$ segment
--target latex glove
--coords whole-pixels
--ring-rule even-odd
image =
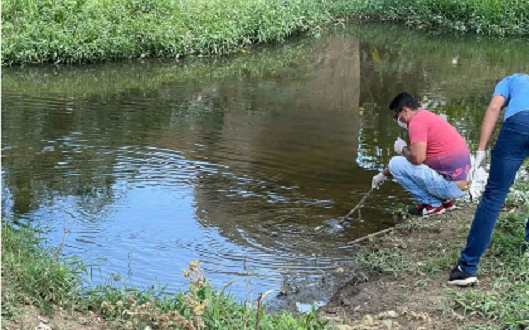
[[[399,154],[402,155],[402,149],[407,146],[407,143],[399,137],[395,142],[394,145],[394,151]]]
[[[476,169],[487,166],[486,165],[486,151],[477,151],[475,157],[474,168]]]
[[[379,186],[388,178],[382,173],[380,173],[373,177],[372,182],[372,189],[379,188]]]
[[[485,168],[486,164],[486,151],[477,151],[475,156],[475,160],[474,163],[471,168],[468,175],[468,180],[472,181],[474,180],[476,175],[476,171],[480,168]]]

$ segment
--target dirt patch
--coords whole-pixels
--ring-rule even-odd
[[[326,305],[319,310],[321,317],[339,324],[344,323],[350,325],[341,329],[386,329],[390,328],[409,329],[456,329],[472,325],[482,324],[488,321],[475,317],[464,316],[462,311],[458,310],[450,297],[450,290],[458,290],[447,286],[446,282],[451,269],[456,263],[460,248],[465,241],[467,231],[471,224],[474,212],[474,208],[465,208],[435,217],[413,220],[398,230],[372,243],[362,253],[366,259],[351,269],[346,270],[346,274],[354,271],[356,275],[339,288]],[[484,278],[479,286],[486,288],[488,279]],[[373,267],[368,267],[372,261]],[[363,276],[357,276],[363,272]]]
[[[375,320],[385,320],[389,319],[394,323],[393,327],[408,329],[456,329],[466,323],[464,317],[453,310],[443,287],[446,280],[446,276],[439,276],[427,288],[420,288],[415,285],[412,278],[404,278],[396,279],[386,276],[381,276],[376,280],[372,280],[358,285],[343,287],[331,300],[328,305],[320,309],[321,315],[338,323],[342,323],[345,314],[345,321],[350,324],[365,325],[366,314],[370,316]],[[384,322],[379,322],[370,328],[384,328]]]
[[[99,330],[112,328],[107,322],[100,317],[92,313],[86,315],[76,312],[67,311],[59,307],[57,307],[52,316],[43,315],[36,306],[26,305],[18,309],[18,320],[5,320],[2,325],[6,330],[18,330],[22,329],[41,330]]]

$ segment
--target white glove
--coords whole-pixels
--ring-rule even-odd
[[[472,175],[472,181],[470,185],[469,192],[473,200],[477,200],[482,194],[485,189],[487,182],[488,178],[488,174],[487,173],[483,167],[478,167],[480,168],[476,169]]]
[[[477,151],[476,153],[474,166],[475,168],[476,169],[487,166],[486,165],[486,151]]]
[[[476,171],[480,168],[485,168],[486,164],[486,151],[477,151],[475,156],[475,160],[474,163],[471,168],[468,175],[468,180],[473,181],[476,175]]]
[[[402,155],[402,149],[407,146],[407,143],[399,137],[395,142],[394,145],[394,151],[399,154]]]
[[[380,184],[386,180],[388,178],[382,173],[380,173],[373,177],[372,182],[372,189],[379,188]]]

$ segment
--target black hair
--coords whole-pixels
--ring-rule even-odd
[[[409,94],[404,92],[397,95],[390,104],[389,107],[390,110],[398,112],[401,112],[405,106],[406,107],[409,108],[413,110],[416,110],[421,107],[420,103],[416,100]]]

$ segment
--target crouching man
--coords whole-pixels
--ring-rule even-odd
[[[403,140],[399,138],[394,145],[394,151],[401,155],[392,158],[387,169],[375,176],[372,181],[372,187],[377,188],[387,177],[391,176],[418,200],[418,206],[408,210],[411,215],[421,216],[442,213],[455,207],[454,200],[464,196],[463,189],[468,185],[467,176],[470,169],[470,153],[462,136],[444,119],[422,108],[419,103],[410,95],[406,93],[401,93],[394,98],[389,107],[393,114],[393,118],[400,127],[408,130],[410,141],[410,146]]]

